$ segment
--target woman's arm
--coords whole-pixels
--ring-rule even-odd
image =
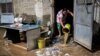
[[[64,25],[62,19],[64,18],[60,18],[60,23],[63,28],[64,28]]]
[[[71,16],[75,16],[74,15],[71,11],[67,10],[67,11]]]

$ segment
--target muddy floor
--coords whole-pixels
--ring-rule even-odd
[[[67,53],[71,56],[100,56],[100,50],[98,51],[92,52],[83,47],[76,43],[70,44],[66,45],[68,46],[62,47],[62,44],[61,43],[57,43],[53,46],[55,46],[59,47],[62,51],[63,53]],[[7,49],[3,47],[0,48],[0,56],[36,56],[35,53],[37,50],[38,50],[40,49],[35,49],[35,50],[28,51],[24,49],[22,49],[18,47],[12,46],[14,45],[9,45],[8,48],[9,49]],[[46,48],[48,48],[47,46]]]
[[[100,50],[95,52],[92,52],[81,46],[75,43],[76,44],[70,44],[72,45],[68,44],[68,46],[64,47],[60,46],[63,44],[56,44],[56,46],[60,48],[62,51],[62,52],[66,54],[67,53],[71,56],[100,56]],[[28,56],[30,56],[34,55],[36,51],[34,50],[28,52]]]
[[[47,47],[46,47],[43,49],[53,47],[55,46],[59,48],[61,51],[62,49],[61,53],[62,51],[65,55],[67,53],[71,56],[100,56],[100,50],[93,52],[92,52],[87,49],[76,43],[71,41],[72,42],[67,43],[67,46],[62,46],[62,42],[56,43],[51,46]],[[0,44],[0,56],[37,56],[35,54],[37,53],[35,52],[41,49],[36,49],[29,51],[26,50],[28,49],[22,48],[21,48],[17,46],[14,44],[10,44],[6,46],[3,46],[3,44]],[[23,47],[26,45],[22,43],[17,44],[20,45],[22,45]]]

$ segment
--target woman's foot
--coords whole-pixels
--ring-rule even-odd
[[[61,47],[67,47],[67,44],[62,44]]]

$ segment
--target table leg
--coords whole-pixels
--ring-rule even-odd
[[[26,32],[27,42],[27,46],[28,50],[31,50],[36,48],[37,46],[37,40],[40,36],[40,28],[35,29],[31,30],[30,30]]]
[[[4,46],[5,42],[4,38],[5,38],[6,29],[0,28],[0,46]]]

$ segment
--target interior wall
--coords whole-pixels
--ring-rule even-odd
[[[14,13],[14,14],[18,14],[16,13],[20,14],[27,13],[25,14],[31,15],[35,15],[35,8],[34,10],[35,6],[34,8],[35,2],[35,0],[13,0]]]
[[[50,21],[50,17],[52,16],[50,14],[51,10],[51,6],[50,8],[51,1],[49,0],[43,0],[43,26],[46,26],[48,21]]]
[[[14,8],[14,14],[18,14],[17,13],[21,14],[25,13],[29,15],[36,15],[36,19],[41,20],[42,21],[41,25],[46,26],[48,21],[50,21],[51,13],[51,6],[50,8],[51,1],[49,0],[13,0]]]

